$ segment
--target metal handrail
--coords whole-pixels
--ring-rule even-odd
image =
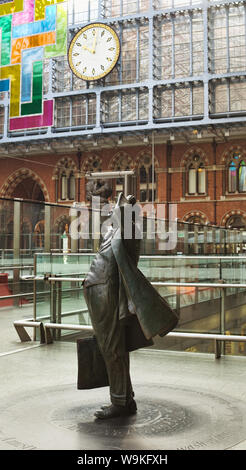
[[[215,346],[215,358],[218,359],[221,357],[221,348],[219,343],[225,341],[246,342],[246,336],[235,335],[231,335],[208,333],[200,333],[174,332],[170,332],[165,336],[167,337],[190,338],[208,340],[214,340]],[[66,330],[77,331],[93,331],[93,326],[89,325],[67,324],[51,323],[44,323],[45,336],[46,344],[50,344],[53,343],[53,338],[50,330],[54,329],[62,330],[62,329]]]
[[[140,259],[147,259],[151,258],[156,259],[176,259],[180,260],[187,259],[208,259],[206,260],[215,259],[219,259],[232,260],[230,259],[245,260],[246,262],[246,254],[245,256],[240,254],[238,255],[230,255],[232,254],[224,255],[185,255],[186,254],[178,255],[144,255],[144,254],[140,256]],[[77,255],[84,256],[91,256],[96,254],[95,252],[85,253],[67,253],[65,254],[61,252],[57,253],[51,252],[53,253],[47,252],[37,252],[34,254],[39,255],[48,256],[79,256]]]
[[[48,277],[47,280],[50,281],[67,281],[65,282],[69,281],[73,282],[80,281],[84,281],[85,278],[81,278],[65,277]]]
[[[164,282],[154,281],[150,283],[154,286],[166,286],[187,287],[199,287],[224,288],[246,288],[246,283],[239,284],[233,283],[223,283],[225,282],[217,283],[206,283],[190,282],[184,283],[186,282]],[[60,277],[48,277],[47,280],[50,281],[60,282],[64,281],[67,282],[84,281],[84,278],[61,277]]]
[[[201,287],[222,288],[240,288],[238,287],[246,288],[246,282],[245,284],[225,283],[208,283],[188,282],[189,283],[181,282],[182,283],[174,282],[164,282],[154,281],[156,282],[151,282],[152,285],[159,286],[166,286],[187,287]]]
[[[20,270],[24,269],[28,269],[32,268],[32,269],[34,268],[33,265],[12,265],[8,266],[2,265],[0,263],[0,270],[7,269],[9,270],[14,269],[20,269]]]
[[[15,298],[33,296],[34,294],[34,292],[27,292],[25,293],[20,293],[3,296],[0,296],[0,301],[12,298]],[[63,292],[70,292],[77,291],[81,288],[77,287],[75,288],[69,288],[64,290]],[[36,292],[37,297],[38,296],[40,296],[43,294],[50,294],[50,291],[39,291],[41,292]]]
[[[213,333],[199,333],[177,332],[170,332],[165,335],[167,338],[168,336],[188,338],[205,339],[209,339],[209,340],[213,339],[217,341],[227,341],[246,342],[246,336],[242,335],[243,336],[237,335],[229,335]],[[49,322],[44,324],[46,330],[50,328],[53,329],[59,329],[81,331],[86,330],[93,331],[93,327],[90,325],[68,324],[62,323],[53,323]]]

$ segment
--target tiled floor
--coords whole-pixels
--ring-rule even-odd
[[[0,414],[1,418],[0,437],[0,449],[77,449],[81,450],[98,449],[193,449],[197,450],[216,449],[246,449],[246,357],[225,357],[215,361],[213,355],[146,350],[131,353],[131,373],[139,413],[127,419],[100,421],[94,419],[94,411],[109,401],[108,388],[80,391],[76,389],[77,369],[76,342],[59,342],[49,345],[38,346],[38,343],[25,344],[24,350],[15,332],[11,330],[9,345],[5,337],[5,352],[1,347],[0,362]]]

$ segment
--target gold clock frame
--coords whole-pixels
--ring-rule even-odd
[[[77,77],[82,79],[86,81],[95,81],[101,79],[105,77],[112,72],[118,61],[120,54],[120,40],[118,35],[112,27],[103,23],[92,23],[85,26],[78,31],[72,40],[69,46],[68,53],[68,62],[70,67],[72,71]],[[100,27],[110,32],[114,38],[116,42],[116,51],[115,58],[110,66],[106,71],[99,75],[90,77],[84,75],[79,73],[74,66],[72,61],[72,57],[73,45],[82,34],[89,29],[95,28],[96,27]]]

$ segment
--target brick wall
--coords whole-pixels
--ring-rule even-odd
[[[236,211],[246,215],[246,198],[244,194],[227,195],[225,191],[225,166],[230,154],[233,149],[238,149],[246,155],[246,141],[235,141],[214,144],[214,142],[200,142],[198,138],[195,144],[181,144],[172,142],[155,145],[155,157],[158,164],[156,168],[157,176],[157,201],[165,203],[176,203],[178,207],[178,218],[182,219],[195,214],[200,214],[206,222],[219,224],[224,223],[226,214]],[[82,171],[79,176],[77,155],[71,152],[29,155],[18,155],[0,159],[0,195],[15,196],[15,188],[19,182],[31,177],[39,184],[44,194],[44,200],[56,203],[55,182],[56,168],[60,161],[67,158],[74,162],[76,178],[76,194],[78,194],[78,186],[80,182],[80,200],[85,201],[85,174],[95,155],[101,163],[102,170],[112,169],[112,161],[121,151],[122,157],[128,155],[131,166],[138,165],[139,160],[144,153],[151,155],[151,145],[137,145],[129,148],[115,145],[111,148],[102,149],[98,148],[89,152],[83,152],[81,160],[81,167]],[[195,153],[201,155],[205,163],[207,179],[207,190],[205,195],[189,196],[185,190],[184,180],[186,176],[185,171],[190,156]]]

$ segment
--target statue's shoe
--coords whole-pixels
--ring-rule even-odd
[[[132,406],[134,409],[134,406],[137,411],[137,406],[135,400],[132,398],[136,395],[135,394],[132,390],[131,397],[130,396],[129,401],[128,405]],[[110,407],[112,405],[105,405],[101,406],[101,409],[103,410]],[[135,403],[133,404],[132,405],[132,400]]]
[[[100,410],[95,412],[95,417],[99,419],[109,419],[119,417],[124,417],[132,415],[136,413],[137,412],[137,408],[135,400],[131,400],[131,402],[129,403],[124,407],[111,404],[110,406],[105,406]]]

